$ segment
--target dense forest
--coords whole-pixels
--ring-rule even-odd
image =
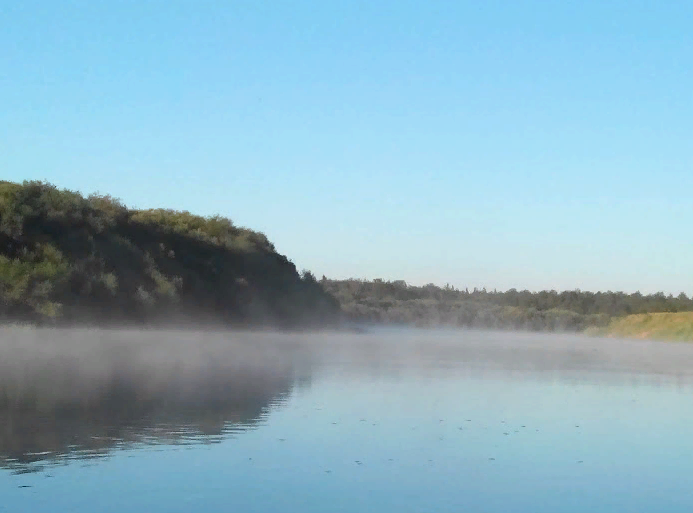
[[[238,326],[267,325],[283,328],[334,323],[339,318],[340,308],[335,299],[326,293],[310,272],[299,273],[293,263],[279,253],[262,233],[235,226],[231,220],[221,217],[200,217],[187,212],[159,209],[135,210],[108,196],[94,195],[88,197],[41,182],[15,183],[0,181],[0,320],[62,325],[88,324],[107,325],[155,323]]]
[[[505,329],[516,329],[538,331],[582,331],[590,327],[604,327],[614,318],[641,313],[693,311],[693,300],[682,293],[676,297],[661,293],[646,295],[638,293],[628,294],[620,292],[548,291],[537,292],[510,290],[504,292],[481,290],[460,290],[450,286],[440,287],[431,284],[424,286],[412,286],[403,281],[330,280],[324,277],[320,283],[332,295],[337,298],[345,314],[354,322],[401,324],[410,324],[422,326],[450,326],[470,328]]]

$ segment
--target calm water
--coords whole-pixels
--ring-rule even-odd
[[[0,511],[120,512],[124,511],[365,512],[693,512],[690,484],[693,473],[693,443],[691,439],[693,353],[688,346],[541,336],[413,331],[347,335],[246,335],[110,332],[5,331],[0,359]]]

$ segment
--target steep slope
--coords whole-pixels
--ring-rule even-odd
[[[237,227],[228,219],[220,217],[203,217],[172,210],[131,210],[110,196],[84,196],[41,182],[10,183],[0,181],[0,318],[11,321],[51,322],[60,324],[185,323],[247,326],[265,324],[284,327],[331,323],[339,317],[339,305],[307,271],[300,276],[292,262],[278,253],[264,234]]]

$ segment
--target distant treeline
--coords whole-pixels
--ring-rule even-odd
[[[460,290],[451,286],[440,287],[432,284],[424,286],[412,286],[403,281],[332,280],[323,277],[320,283],[331,294],[336,297],[345,313],[354,322],[409,324],[424,326],[451,326],[471,328],[504,329],[518,329],[538,331],[581,331],[589,327],[606,326],[612,318],[641,313],[693,311],[693,300],[683,293],[676,297],[661,293],[646,295],[638,293],[628,294],[620,292],[549,291],[533,292],[512,289],[504,292],[481,290]]]
[[[12,183],[0,181],[0,320],[61,324],[186,323],[198,324],[300,326],[335,322],[339,315],[339,304],[328,295],[309,272],[298,273],[293,263],[277,252],[264,234],[235,226],[231,220],[221,217],[203,217],[172,210],[132,210],[109,196],[93,195],[88,197],[41,182]]]
[[[450,286],[411,286],[403,281],[317,280],[309,271],[298,272],[293,263],[277,252],[264,234],[235,226],[231,220],[219,216],[203,217],[186,212],[160,209],[132,210],[110,196],[92,195],[88,197],[41,182],[15,183],[0,181],[0,321],[63,325],[182,324],[234,326],[264,325],[284,328],[335,324],[345,317],[356,322],[505,329],[581,331],[589,327],[605,327],[612,318],[645,313],[693,311],[693,301],[683,293],[679,295],[576,291],[554,292],[460,290]]]

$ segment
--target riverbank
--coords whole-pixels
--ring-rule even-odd
[[[612,319],[606,327],[592,327],[587,329],[585,333],[592,336],[599,336],[615,338],[630,338],[677,341],[693,342],[693,312],[679,312],[675,313],[654,313],[631,315]]]

